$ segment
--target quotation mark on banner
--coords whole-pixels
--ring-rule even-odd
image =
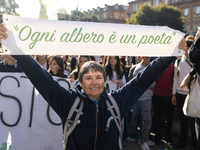
[[[15,30],[18,31],[19,31],[17,24],[15,27],[14,25]]]
[[[177,35],[176,34],[176,32],[173,32],[173,36]]]

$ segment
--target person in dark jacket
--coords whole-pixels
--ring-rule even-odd
[[[119,141],[119,134],[118,129],[114,121],[110,122],[109,130],[105,130],[108,119],[112,116],[105,102],[108,98],[108,94],[105,88],[106,74],[102,66],[95,62],[90,61],[85,63],[81,68],[79,74],[79,79],[80,85],[77,85],[75,89],[71,89],[67,90],[58,84],[47,71],[42,68],[31,56],[23,55],[21,56],[15,55],[13,56],[17,61],[20,66],[32,83],[37,89],[54,110],[60,117],[62,121],[63,129],[65,124],[68,114],[77,96],[78,96],[84,101],[83,114],[79,117],[80,122],[69,136],[67,145],[65,149],[82,150],[119,150],[118,139]],[[163,57],[155,60],[151,63],[144,69],[134,78],[120,89],[111,93],[116,102],[118,106],[120,111],[121,117],[120,119],[124,118],[124,116],[132,106],[140,97],[146,90],[163,72],[176,57]],[[6,30],[3,26],[0,26],[0,39],[6,39],[7,35]],[[186,46],[184,39],[183,39],[179,46],[180,50],[181,49]]]
[[[0,61],[0,72],[16,72],[21,73],[22,71],[18,64],[17,63],[17,62],[14,58],[9,55],[4,55],[5,58],[4,59],[1,63]]]

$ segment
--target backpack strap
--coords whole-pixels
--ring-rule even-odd
[[[81,114],[82,116],[83,114],[82,110],[84,105],[84,101],[82,99],[81,100],[79,96],[77,96],[74,103],[71,108],[68,115],[64,128],[63,143],[63,150],[66,150],[66,147],[69,135],[72,133],[76,126],[76,125],[80,123],[80,120],[78,120]],[[75,111],[76,113],[76,115],[74,120],[71,120],[74,113]],[[80,105],[78,109],[77,108],[77,107],[80,102]]]
[[[115,121],[115,123],[119,131],[119,146],[120,150],[122,150],[122,145],[120,136],[121,134],[121,118],[119,108],[115,100],[111,94],[109,93],[108,92],[108,97],[110,100],[112,104],[112,106],[108,100],[105,101],[108,107],[109,112],[110,111],[114,121]],[[114,110],[113,112],[113,108],[115,110],[117,115],[115,115]]]

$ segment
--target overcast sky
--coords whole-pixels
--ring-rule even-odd
[[[76,9],[78,3],[78,6],[79,10],[83,11],[87,11],[88,9],[92,10],[92,8],[103,7],[106,5],[104,4],[113,5],[117,3],[120,5],[128,5],[128,2],[131,2],[131,0],[57,0],[56,6],[55,5],[56,9],[58,9],[64,7],[69,14],[71,11]],[[34,18],[38,19],[39,18],[39,14],[40,8],[39,0],[15,0],[17,4],[18,4],[20,8],[18,9],[18,13],[23,17]],[[48,1],[52,1],[50,0],[45,0]]]

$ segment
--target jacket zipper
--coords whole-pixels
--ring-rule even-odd
[[[97,137],[98,127],[98,105],[96,105],[96,132],[95,139],[94,150],[96,150]]]

